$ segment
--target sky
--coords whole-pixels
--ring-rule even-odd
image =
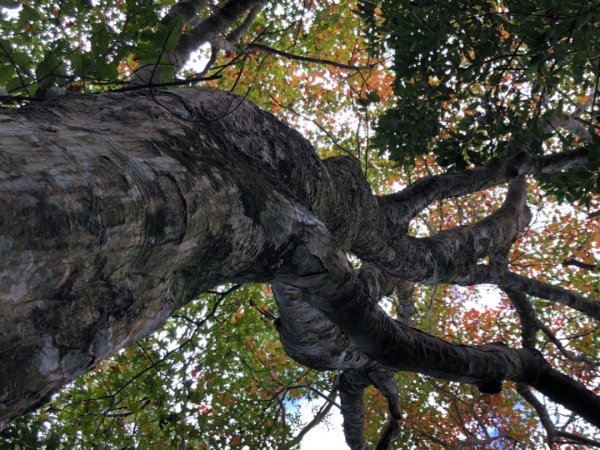
[[[301,443],[300,450],[307,450],[324,449],[327,450],[348,450],[349,448],[345,443],[342,425],[342,415],[335,406],[326,420],[322,422],[306,434]],[[305,423],[308,423],[312,418],[311,404],[307,403],[302,408],[302,416]]]

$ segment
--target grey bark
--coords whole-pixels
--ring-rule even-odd
[[[481,222],[422,239],[407,236],[401,226],[424,202],[418,194],[413,205],[400,193],[397,198],[374,198],[354,158],[341,157],[320,161],[305,139],[256,107],[231,94],[213,90],[177,90],[63,97],[0,114],[0,421],[5,423],[42,403],[52,393],[109,354],[161,327],[172,311],[209,287],[228,282],[271,282],[281,315],[277,326],[286,351],[297,360],[317,369],[348,369],[374,373],[383,370],[408,370],[475,385],[485,392],[497,392],[505,379],[529,384],[576,411],[592,423],[598,424],[599,399],[581,385],[553,371],[536,351],[495,345],[476,347],[451,344],[392,320],[377,304],[383,294],[411,283],[455,282],[470,277],[479,258],[505,251],[529,220],[523,173],[585,162],[585,154],[552,156],[533,161],[525,157],[519,169],[503,175],[510,186],[504,206]],[[460,194],[438,181],[423,186],[429,198]],[[355,271],[345,258],[349,250],[362,258],[364,265]],[[392,398],[394,389],[381,386]],[[390,425],[390,435],[395,433],[397,422]]]
[[[202,0],[181,0],[173,6],[165,16],[161,20],[161,24],[167,25],[172,21],[178,18],[182,19],[184,23],[189,23],[195,26],[199,21],[198,11],[203,7],[205,2]]]
[[[537,280],[530,279],[512,272],[503,267],[499,268],[488,265],[478,265],[472,267],[470,271],[463,276],[456,277],[453,281],[458,284],[468,285],[477,284],[488,283],[497,285],[503,289],[516,291],[565,305],[597,320],[600,319],[600,301],[594,299],[590,299],[556,285],[554,285]]]
[[[0,198],[0,418],[4,423],[46,400],[48,395],[113,351],[139,339],[161,326],[173,310],[207,288],[225,281],[266,281],[272,278],[291,245],[289,238],[303,203],[314,208],[324,207],[322,194],[316,187],[328,184],[327,175],[309,145],[302,137],[238,98],[216,91],[187,90],[152,94],[63,97],[33,107],[1,113]],[[293,161],[300,156],[304,164],[295,167]],[[282,189],[276,190],[270,180],[277,181]]]
[[[181,35],[178,44],[174,50],[165,55],[168,59],[168,64],[157,65],[151,64],[142,67],[133,74],[132,81],[137,84],[159,84],[170,77],[176,75],[191,57],[192,53],[208,42],[214,43],[212,50],[211,60],[199,75],[204,76],[214,62],[217,41],[221,41],[229,46],[233,46],[234,40],[239,39],[250,27],[263,6],[260,0],[230,0],[206,18],[200,19],[198,13],[204,2],[193,0],[182,0],[175,5],[160,22],[167,26],[173,20],[179,18],[193,26],[189,32]],[[248,11],[248,15],[244,23],[230,33],[225,37],[221,37]],[[175,33],[179,33],[179,30],[170,30]]]
[[[213,40],[226,31],[239,19],[247,12],[251,10],[256,6],[262,3],[261,0],[229,0],[224,6],[193,28],[187,33],[182,36],[171,58],[172,63],[178,69],[188,61],[191,53],[205,43]]]

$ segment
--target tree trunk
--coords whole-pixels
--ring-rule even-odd
[[[174,310],[208,288],[224,282],[265,281],[271,278],[292,248],[295,229],[309,210],[327,212],[332,180],[306,140],[248,102],[219,90],[187,90],[64,97],[0,114],[0,361],[0,420],[5,423],[45,401],[52,392],[96,364],[100,359],[158,329]]]
[[[390,371],[408,370],[478,386],[482,392],[499,392],[505,379],[530,385],[599,426],[600,399],[583,386],[553,370],[536,351],[491,344],[478,347],[451,344],[395,321],[378,306],[379,299],[395,287],[446,282],[461,284],[477,278],[495,278],[506,289],[523,290],[527,280],[516,281],[497,263],[529,220],[525,175],[585,164],[587,150],[543,157],[520,155],[495,167],[427,179],[391,196],[375,198],[354,157],[338,157],[320,161],[307,140],[243,99],[218,90],[179,89],[62,97],[0,114],[0,421],[0,426],[43,403],[52,393],[108,355],[158,329],[174,310],[210,287],[227,282],[271,282],[281,315],[276,324],[288,355],[315,369],[347,370],[342,387],[344,410],[360,415],[360,394],[367,383],[374,383],[388,399],[391,419],[382,441],[389,442],[397,430],[399,413]],[[411,238],[406,232],[408,222],[431,201],[476,191],[500,183],[510,183],[504,206],[476,224],[447,230],[426,238]],[[597,312],[597,303],[581,297],[564,300],[581,311]],[[566,297],[548,285],[538,284],[535,291],[549,299]],[[357,448],[363,445],[360,429],[347,422],[346,432]],[[355,271],[345,257],[350,250],[362,260],[362,267]],[[491,264],[482,266],[478,260],[488,257]]]

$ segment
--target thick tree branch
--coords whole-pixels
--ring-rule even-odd
[[[586,270],[594,272],[598,272],[600,270],[597,264],[591,264],[572,258],[568,258],[563,261],[562,265],[565,266],[573,266]]]
[[[554,402],[562,405],[597,427],[600,427],[600,415],[597,414],[600,409],[600,397],[595,394],[573,379],[553,369],[549,365],[545,365],[536,381],[530,384],[532,386]]]
[[[572,115],[558,114],[552,114],[551,116],[545,119],[546,127],[550,132],[560,128],[566,130],[576,136],[583,141],[591,141],[591,135],[588,128],[589,126],[581,119]]]
[[[225,33],[229,27],[230,27],[249,10],[262,3],[261,0],[229,0],[224,6],[203,21],[187,33],[182,36],[176,48],[171,56],[171,61],[176,69],[182,67],[189,58],[192,52],[199,48],[203,44],[211,41],[221,34]]]
[[[343,418],[343,427],[346,442],[351,450],[369,450],[369,446],[365,440],[363,435],[365,419],[365,415],[363,395],[365,388],[371,384],[370,381],[362,371],[352,370],[346,370],[338,377],[338,386],[340,391],[341,405],[341,411]]]
[[[205,3],[205,0],[181,0],[176,4],[175,4],[161,20],[161,24],[168,25],[173,20],[180,17],[183,19],[184,23],[189,23],[196,26],[199,19],[198,13]]]
[[[250,28],[257,18],[260,13],[264,7],[264,3],[260,2],[253,6],[244,20],[237,28],[233,30],[228,34],[226,38],[228,42],[236,43],[245,35],[247,34]]]
[[[368,357],[358,350],[346,336],[325,315],[314,308],[304,300],[302,290],[290,285],[274,282],[271,287],[280,312],[280,317],[275,323],[282,344],[287,354],[296,361],[308,367],[318,370],[366,369],[375,365]]]
[[[506,289],[505,292],[518,313],[521,324],[521,332],[522,346],[525,348],[535,349],[535,344],[537,331],[540,329],[540,322],[532,306],[527,298],[524,294]]]
[[[380,204],[386,211],[389,220],[402,232],[406,231],[409,223],[416,215],[434,201],[460,196],[480,191],[497,185],[506,183],[516,176],[527,174],[534,175],[559,172],[584,166],[589,157],[589,150],[583,148],[568,152],[551,154],[543,156],[530,156],[523,152],[508,160],[502,161],[487,167],[477,168],[459,173],[450,173],[428,177],[418,181],[397,193],[379,197]]]
[[[600,302],[587,299],[584,297],[561,287],[525,277],[511,272],[505,272],[497,284],[503,289],[510,289],[528,294],[537,297],[553,301],[575,309],[590,317],[600,320]]]
[[[361,189],[358,179],[351,199],[343,198],[351,193],[341,189],[337,202],[349,204],[355,213],[354,218],[360,233],[353,236],[346,236],[349,248],[363,260],[373,264],[398,280],[428,284],[435,284],[441,282],[456,282],[474,277],[472,273],[477,264],[478,259],[495,255],[511,246],[517,236],[529,222],[531,216],[526,203],[526,184],[523,176],[512,179],[507,195],[502,207],[478,223],[443,231],[433,236],[425,238],[417,238],[411,237],[396,229],[386,210],[376,203],[368,188]],[[342,175],[355,177],[350,170],[340,171],[337,165],[326,164],[327,170],[335,169],[331,176]],[[328,228],[335,233],[337,226],[328,222]],[[336,158],[350,165],[352,160],[348,158]],[[346,243],[335,235],[342,248],[346,248]],[[362,204],[361,208],[355,207],[354,204]]]
[[[315,223],[310,229],[306,228],[303,243],[297,247],[292,258],[294,264],[283,266],[278,278],[284,283],[299,287],[311,305],[322,312],[348,336],[358,348],[370,358],[390,368],[417,372],[460,382],[475,384],[484,392],[498,392],[504,379],[530,384],[549,397],[576,412],[591,423],[600,425],[600,419],[595,412],[600,408],[600,399],[584,387],[573,380],[555,371],[534,351],[526,349],[511,349],[503,345],[487,345],[479,347],[454,345],[401,324],[391,319],[376,303],[384,293],[385,277],[373,270],[355,272],[348,264],[343,254],[339,253],[329,244],[328,232]],[[561,393],[563,388],[568,396]]]
[[[240,18],[249,10],[254,11],[257,6],[263,7],[261,0],[230,0],[211,15],[195,25],[191,30],[181,36],[175,49],[164,55],[170,61],[161,65],[156,64],[143,66],[133,74],[132,78],[136,84],[150,85],[159,84],[169,75],[174,75],[186,64],[192,53],[205,43],[216,41],[223,34]],[[198,2],[184,0],[173,7],[161,22],[168,23],[176,17],[181,17],[193,19],[194,23],[197,22],[197,13],[201,6]],[[206,73],[213,63],[209,62],[201,74]],[[180,30],[170,30],[174,33]]]
[[[558,92],[576,106],[575,110],[569,114],[555,112],[546,117],[544,121],[546,125],[545,127],[547,131],[554,131],[558,128],[564,129],[576,136],[582,141],[591,141],[591,135],[589,131],[590,123],[581,118],[587,112],[591,105],[593,111],[595,98],[597,91],[597,85],[593,92],[587,95],[587,100],[582,104],[575,102],[567,95],[559,89]]]
[[[276,324],[280,339],[288,355],[300,363],[319,370],[330,369],[346,369],[340,383],[342,395],[342,411],[348,444],[353,448],[365,448],[366,443],[362,439],[362,422],[356,418],[362,417],[362,389],[371,384],[375,385],[388,401],[390,420],[380,439],[377,450],[387,450],[398,431],[400,416],[396,383],[392,373],[381,368],[358,350],[346,336],[321,313],[313,308],[303,300],[301,290],[290,285],[274,282],[272,287],[281,315]],[[359,378],[367,385],[360,389],[355,386]],[[354,380],[352,386],[348,385],[350,379]]]
[[[346,441],[352,450],[368,450],[369,446],[364,439],[363,435],[364,427],[364,404],[363,395],[365,388],[371,385],[375,386],[387,400],[390,419],[380,438],[376,450],[387,450],[399,431],[401,415],[398,398],[397,387],[393,372],[380,368],[367,370],[359,370],[351,369],[343,372],[338,379],[342,403],[343,424]]]
[[[398,395],[398,388],[394,373],[385,369],[380,369],[369,372],[369,378],[374,386],[377,388],[386,399],[388,404],[388,411],[389,417],[387,425],[379,439],[376,450],[387,450],[390,446],[400,430],[400,422],[402,417]]]
[[[535,348],[536,335],[538,331],[543,332],[546,336],[566,358],[574,362],[580,362],[585,364],[590,368],[596,368],[600,363],[595,362],[582,355],[577,355],[568,350],[548,327],[543,323],[539,319],[527,297],[522,293],[506,289],[504,290],[517,312],[521,322],[522,342],[523,348]]]
[[[390,273],[398,278],[426,284],[435,284],[441,282],[453,282],[462,277],[469,277],[477,263],[478,259],[496,254],[510,246],[532,217],[526,204],[526,183],[524,177],[517,177],[511,181],[507,195],[502,207],[481,221],[472,225],[448,229],[428,238],[414,238],[403,236],[396,237],[394,231],[387,231],[391,236],[382,235],[381,242],[373,242],[365,251],[355,250],[358,255]]]
[[[571,169],[584,167],[589,160],[590,150],[586,147],[581,147],[579,149],[561,153],[555,153],[543,156],[537,156],[532,159],[531,164],[527,173],[532,175],[553,173],[567,171]]]
[[[410,326],[412,317],[417,310],[413,294],[415,284],[411,282],[407,282],[401,281],[396,284],[394,291],[397,298],[396,309],[396,313],[398,320],[406,325]]]
[[[238,50],[238,42],[241,37],[246,34],[256,19],[258,15],[264,6],[263,3],[257,3],[250,11],[242,23],[235,29],[223,37],[217,37],[210,42],[213,51],[222,50],[231,53],[236,53]]]
[[[484,284],[485,283],[494,284],[504,290],[510,290],[519,292],[540,298],[556,302],[572,308],[594,319],[600,319],[600,301],[589,299],[559,286],[533,279],[505,270],[499,270],[488,265],[476,265],[467,276],[457,276],[452,282],[462,285]]]
[[[449,280],[458,273],[467,273],[477,264],[477,260],[484,257],[505,253],[506,249],[510,247],[520,233],[529,223],[531,215],[526,203],[527,189],[527,184],[524,176],[519,176],[511,181],[502,207],[484,219],[472,225],[450,229],[439,233],[431,237],[421,240],[433,248],[437,258],[436,280]]]
[[[530,219],[530,214],[526,204],[526,184],[523,176],[512,179],[506,199],[502,207],[488,217],[473,225],[447,230],[427,238],[414,238],[406,235],[396,228],[372,195],[369,187],[361,176],[360,167],[353,158],[338,157],[325,160],[324,164],[332,179],[349,180],[344,184],[352,189],[339,188],[333,193],[335,205],[346,205],[353,215],[354,232],[342,234],[340,230],[347,229],[347,222],[339,222],[339,214],[321,216],[341,249],[350,249],[364,261],[374,264],[399,280],[433,284],[444,281],[455,282],[459,277],[467,278],[476,265],[478,259],[496,254],[509,247]]]

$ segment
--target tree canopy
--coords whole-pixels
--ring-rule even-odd
[[[511,0],[257,1],[248,0],[208,1],[1,0],[0,81],[4,110],[32,110],[58,96],[65,102],[85,94],[122,93],[125,109],[129,93],[146,92],[157,97],[179,86],[210,87],[234,92],[302,132],[322,158],[345,156],[359,165],[370,192],[349,176],[361,201],[374,193],[372,204],[395,211],[373,221],[419,242],[436,243],[452,256],[443,264],[413,267],[401,239],[385,241],[378,247],[340,242],[349,267],[364,275],[361,293],[380,303],[380,309],[361,303],[381,324],[381,333],[357,319],[355,327],[340,313],[340,324],[321,309],[294,310],[293,298],[311,296],[310,305],[324,305],[312,289],[273,276],[271,284],[233,282],[211,288],[174,313],[161,330],[107,358],[33,412],[12,422],[0,434],[0,443],[7,448],[296,448],[306,434],[336,408],[344,412],[346,440],[352,449],[379,442],[377,449],[500,448],[600,448],[599,404],[600,219],[600,6],[597,1]],[[477,348],[488,355],[506,348],[536,356],[547,369],[548,379],[462,378],[418,363],[435,359],[439,339],[455,344],[457,353]],[[365,365],[337,370],[303,354],[305,344],[290,324],[298,314],[316,327],[303,336],[327,333],[350,343],[347,352]],[[422,335],[425,350],[403,354],[398,348]],[[366,337],[389,343],[389,351],[367,350]],[[449,368],[454,363],[445,356],[438,356]],[[396,337],[410,328],[407,341]],[[312,408],[312,420],[306,420],[306,408]],[[359,218],[339,217],[339,224]]]

